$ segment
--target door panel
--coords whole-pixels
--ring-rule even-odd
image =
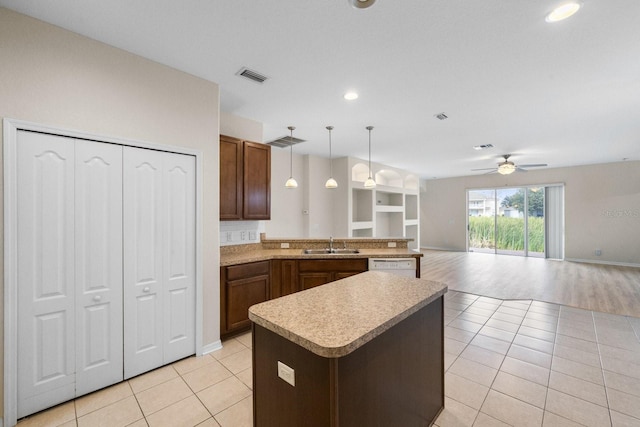
[[[18,163],[17,184],[19,189],[17,202],[18,234],[17,252],[18,264],[18,311],[20,318],[18,325],[18,418],[75,397],[75,386],[74,251],[73,231],[74,217],[74,144],[66,138],[29,132],[18,132]]]
[[[162,254],[163,228],[162,208],[163,204],[162,183],[162,152],[123,147],[123,198],[124,236],[123,248],[124,252],[124,320],[127,330],[124,339],[124,379],[129,378],[161,365],[163,360],[162,339]]]
[[[77,293],[76,315],[77,333],[76,358],[77,373],[76,382],[76,394],[81,395],[123,380],[122,285],[122,146],[86,141],[78,141],[75,146],[75,208],[76,218],[75,225],[76,261],[75,265]]]
[[[164,363],[168,363],[195,353],[195,157],[164,152],[164,180],[166,223],[165,222],[164,267],[163,275],[165,286],[164,298],[166,306],[164,320]]]

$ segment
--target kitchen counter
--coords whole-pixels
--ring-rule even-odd
[[[446,285],[438,282],[396,276],[388,273],[369,271],[315,288],[252,306],[249,310],[249,317],[253,322],[322,357],[344,357],[444,294],[447,290]]]
[[[405,248],[383,248],[361,249],[358,254],[304,254],[302,249],[273,249],[253,248],[250,250],[235,252],[221,253],[220,263],[221,267],[275,259],[339,259],[380,257],[387,258],[404,258],[411,257],[420,258],[424,254]],[[342,246],[336,245],[337,249]]]
[[[254,427],[318,426],[426,426],[433,422],[444,407],[444,339],[443,310],[446,285],[428,280],[402,277],[383,272],[369,271],[314,288],[255,305],[248,310],[252,325]]]

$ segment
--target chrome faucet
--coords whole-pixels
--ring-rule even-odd
[[[333,246],[333,238],[334,237],[330,236],[329,241],[329,248],[330,252],[333,252],[334,251]]]

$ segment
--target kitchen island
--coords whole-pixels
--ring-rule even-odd
[[[370,271],[324,285],[252,306],[248,312],[253,325],[253,375],[254,427],[275,426],[426,426],[433,422],[444,406],[443,315],[443,296],[447,289],[446,285],[432,281],[402,277],[387,273]]]

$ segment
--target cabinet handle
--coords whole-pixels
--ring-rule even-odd
[[[144,293],[146,293],[150,292],[150,288],[149,287],[145,287],[143,290]]]
[[[101,301],[101,296],[99,295],[97,295],[93,297],[93,301],[97,302]]]

